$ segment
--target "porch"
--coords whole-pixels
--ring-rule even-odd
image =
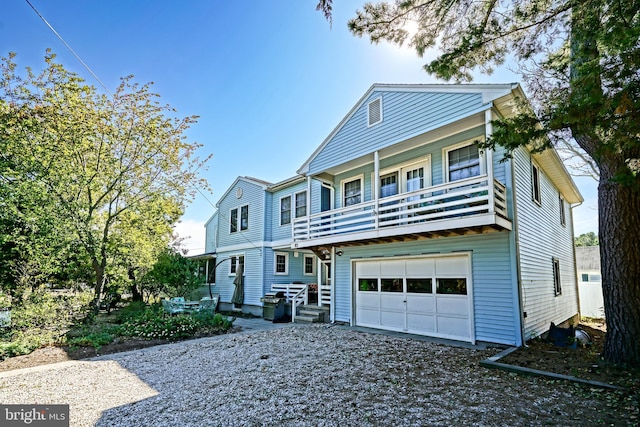
[[[323,246],[344,246],[430,237],[484,233],[491,231],[511,230],[512,224],[508,217],[506,190],[505,185],[487,174],[483,175],[364,202],[356,205],[329,210],[294,220],[292,230],[293,248],[317,248]]]

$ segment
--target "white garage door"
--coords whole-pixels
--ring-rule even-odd
[[[470,255],[445,256],[359,261],[355,262],[356,325],[362,326],[474,342],[471,270]]]

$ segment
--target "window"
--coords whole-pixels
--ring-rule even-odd
[[[589,281],[594,282],[600,282],[601,280],[601,275],[599,274],[590,274],[589,277]]]
[[[380,197],[383,198],[392,196],[398,194],[398,176],[397,172],[393,172],[380,177]]]
[[[304,254],[304,275],[309,276],[311,276],[315,275],[315,257],[316,256]]]
[[[561,295],[562,291],[561,286],[560,265],[559,260],[556,258],[552,258],[553,266],[554,289],[554,292],[556,296]]]
[[[589,274],[581,274],[581,280],[584,282],[588,282],[589,280]]]
[[[242,231],[249,229],[248,228],[248,213],[249,215],[248,209],[248,205],[246,205],[241,207],[240,229]]]
[[[403,292],[403,278],[382,278],[381,281],[381,292]]]
[[[373,278],[360,278],[358,282],[358,287],[359,291],[370,291],[377,292],[378,290],[378,280]]]
[[[559,204],[560,218],[560,222],[562,226],[565,226],[566,224],[565,202],[565,201],[561,194],[560,196],[559,194]]]
[[[290,224],[291,220],[291,196],[287,196],[280,199],[280,225]]]
[[[357,178],[357,179],[345,182],[344,181],[343,188],[343,206],[345,207],[354,205],[362,202],[362,178]]]
[[[243,231],[248,229],[248,205],[240,207],[240,230]],[[230,218],[230,233],[234,233],[238,231],[238,208],[231,209]]]
[[[467,295],[467,287],[466,278],[438,278],[436,286],[436,293],[440,294]]]
[[[288,273],[288,253],[276,253],[275,256],[275,264],[274,271],[276,275],[287,275]]]
[[[307,195],[306,191],[295,193],[295,217],[298,218],[306,216],[307,208]]]
[[[432,293],[432,278],[407,278],[407,292],[412,293]]]
[[[480,155],[477,142],[472,144],[449,150],[448,149],[446,158],[447,164],[447,180],[450,182],[481,175]]]
[[[382,121],[382,101],[380,97],[368,103],[368,126],[372,126]]]
[[[536,165],[532,164],[532,197],[533,201],[540,205],[541,205],[541,199],[540,178],[540,173],[539,169]]]
[[[237,231],[238,210],[237,208],[236,208],[231,210],[230,217],[230,233],[233,233]]]
[[[229,275],[234,276],[235,276],[238,269],[241,265],[243,268],[243,273],[244,271],[244,255],[234,255],[229,257]]]

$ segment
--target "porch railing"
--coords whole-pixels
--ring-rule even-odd
[[[304,288],[297,292],[291,299],[291,317],[292,322],[295,322],[295,318],[297,313],[297,309],[299,305],[308,305],[308,285],[304,285]]]
[[[284,296],[289,303],[294,296],[302,290],[307,287],[307,284],[298,284],[289,283],[285,284],[271,284],[271,293],[283,292]]]
[[[507,219],[507,210],[506,187],[498,181],[483,175],[401,194],[315,214],[294,220],[292,229],[294,242],[331,236],[341,234],[380,229],[387,227],[412,225],[432,221],[469,216],[486,213],[495,213]]]

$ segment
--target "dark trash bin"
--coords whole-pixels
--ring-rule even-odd
[[[286,299],[283,292],[279,292],[274,294],[267,294],[259,300],[263,303],[263,317],[265,320],[269,320],[273,322],[281,321],[285,316],[285,305]]]

